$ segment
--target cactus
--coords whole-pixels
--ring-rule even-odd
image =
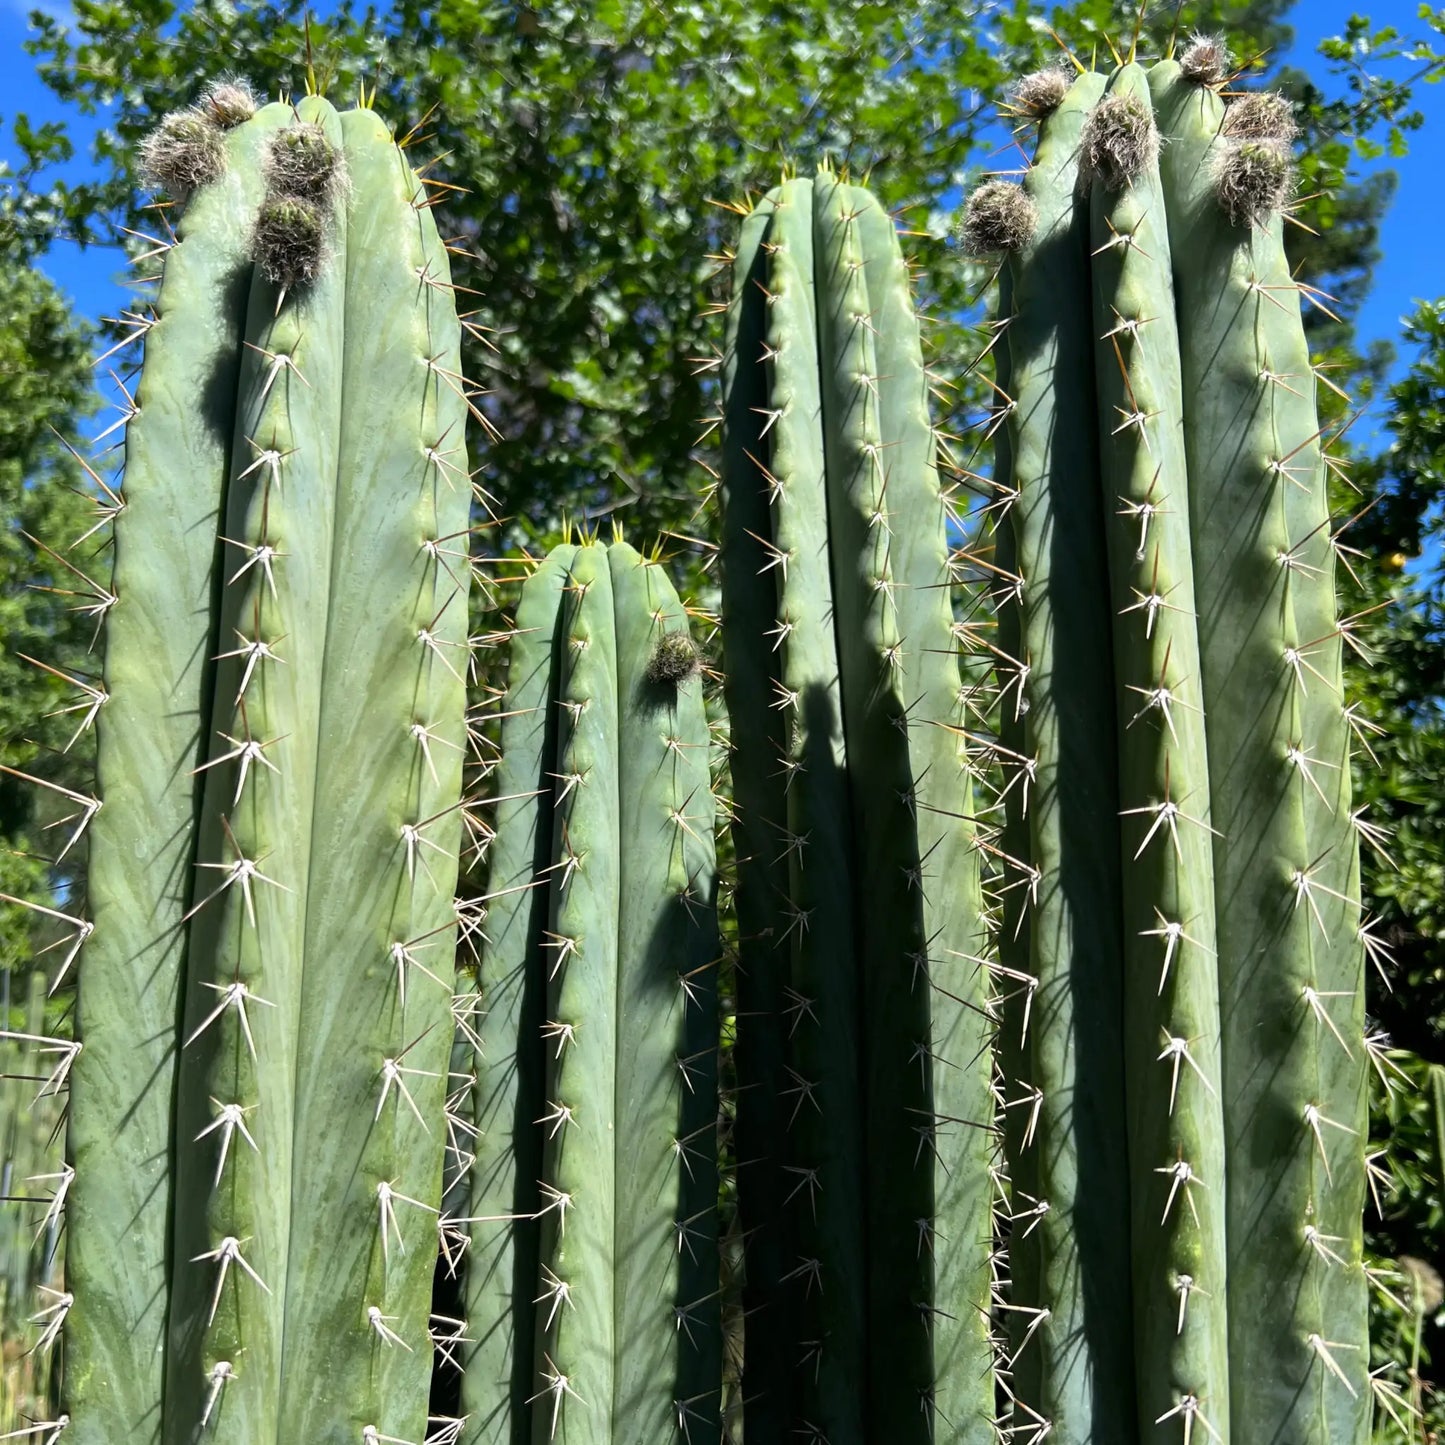
[[[1090,195],[1095,369],[1100,418],[1102,500],[1108,537],[1114,634],[1125,974],[1124,1015],[1127,1139],[1129,1152],[1138,1423],[1142,1437],[1175,1410],[1196,1408],[1210,1425],[1229,1394],[1223,1270],[1225,1133],[1220,1096],[1220,1012],[1205,694],[1200,664],[1189,521],[1195,479],[1186,471],[1183,390],[1157,137],[1146,71],[1134,62],[1116,69],[1085,130],[1085,154],[1101,152]]]
[[[978,856],[962,734],[944,520],[908,275],[892,222],[868,193],[825,170],[814,180],[785,180],[753,210],[737,258],[725,369],[724,622],[739,861],[738,1182],[750,1310],[743,1387],[746,1431],[845,1441],[991,1437],[994,1401],[988,1318],[991,1205],[988,1031]]]
[[[1336,617],[1331,525],[1310,358],[1299,317],[1299,293],[1285,260],[1276,200],[1288,165],[1287,138],[1234,137],[1223,96],[1164,61],[1148,77],[1167,144],[1162,172],[1178,293],[1190,507],[1215,846],[1225,1125],[1229,1139],[1226,1215],[1231,1413],[1235,1445],[1288,1437],[1303,1443],[1359,1439],[1368,1428],[1371,1395],[1361,1221],[1365,1192],[1366,1060],[1357,842],[1350,799],[1350,736],[1341,683],[1341,643],[1348,627]]]
[[[33,1319],[41,1347],[63,1340],[57,1418],[24,1428],[42,1441],[492,1445],[723,1440],[723,1292],[719,1259],[720,994],[736,986],[736,1195],[743,1251],[741,1400],[748,1441],[1142,1443],[1353,1445],[1367,1433],[1370,1398],[1362,1239],[1366,1070],[1357,814],[1352,811],[1325,460],[1279,218],[1291,187],[1289,107],[1271,95],[1222,96],[1228,58],[1198,39],[1174,62],[1025,77],[1013,97],[1039,142],[1023,184],[987,181],[967,206],[964,246],[999,261],[991,576],[998,580],[996,740],[979,749],[959,668],[957,513],[943,488],[907,263],[878,200],[831,169],[785,179],[742,216],[722,367],[721,564],[738,950],[720,976],[709,727],[689,620],[663,567],[623,542],[567,541],[529,571],[513,621],[490,825],[472,816],[463,766],[490,721],[469,711],[467,409],[448,260],[417,176],[369,106],[267,105],[229,81],[160,126],[141,154],[147,175],[183,203],[128,419],[124,487],[102,499],[116,536],[113,579],[87,585],[107,626],[103,676],[74,678],[79,727],[97,724],[97,796],[61,790],[89,835],[88,915],[44,906],[58,986],[78,981],[73,1038],[6,1028],[6,1054],[51,1059],[47,1098],[69,1088],[67,1153],[38,1219],[52,1246],[64,1211],[65,1268]],[[433,1347],[460,1372],[465,1418],[432,1417]],[[491,855],[486,897],[454,900],[465,838]],[[465,1320],[433,1312],[439,1249],[465,1297]],[[457,983],[458,919],[481,941],[476,980]]]
[[[1104,88],[1103,76],[1081,76],[1042,121],[1038,153],[1023,186],[1037,225],[1009,262],[995,349],[1007,357],[1008,398],[995,432],[1006,444],[1010,470],[999,475],[1013,603],[1001,619],[1001,640],[1010,651],[1000,686],[1002,743],[1015,771],[1005,794],[1004,916],[998,941],[1007,999],[1002,1040],[1007,1154],[1011,1183],[1009,1354],[1020,1422],[1047,1420],[1059,1439],[1127,1438],[1133,1416],[1127,1166],[1123,1129],[1123,995],[1116,725],[1107,564],[1093,370],[1087,205],[1077,186],[1077,159],[1084,122]],[[1014,226],[995,238],[1007,243],[1023,228]]]
[[[479,1141],[470,1220],[472,1237],[464,1442],[720,1440],[721,1331],[717,1276],[717,954],[709,735],[686,618],[663,569],[620,541],[555,549],[523,587],[512,645],[480,991],[484,1014],[475,1122]]]
[[[64,1339],[60,1416],[41,1428],[84,1442],[419,1439],[425,1428],[431,1379],[429,1325],[445,1131],[455,890],[462,828],[467,589],[447,563],[442,541],[466,536],[472,493],[462,445],[466,406],[448,264],[424,190],[378,116],[365,105],[341,115],[319,97],[255,110],[244,87],[228,84],[159,129],[144,152],[149,173],[187,202],[169,250],[128,425],[107,614],[103,679],[81,682],[83,721],[97,723],[98,799],[90,800],[89,921],[74,924],[81,952],[74,1042],[58,1043],[69,1084],[65,1286],[44,1340]]]
[[[1015,765],[1005,846],[1020,874],[999,938],[1007,978],[1022,974],[1033,1044],[1016,1041],[1007,1009],[1001,1050],[1007,1103],[1033,1110],[1006,1123],[1012,1197],[1011,1385],[1015,1429],[1054,1440],[1209,1438],[1222,1442],[1362,1440],[1369,1427],[1362,1235],[1365,1097],[1358,851],[1350,814],[1348,728],[1342,703],[1330,525],[1309,358],[1279,237],[1292,131],[1278,98],[1245,95],[1226,111],[1217,47],[1197,41],[1180,60],[1079,76],[1065,93],[1035,80],[1021,87],[1018,109],[1039,123],[1039,149],[1021,190],[991,181],[970,202],[965,243],[1002,258],[996,482],[1004,512],[999,553],[1010,571],[999,631],[1007,650],[1002,738]],[[1080,1095],[1106,1065],[1094,1051],[1123,1061],[1122,1083]],[[1072,807],[1087,824],[1070,834],[1053,821]],[[1102,871],[1117,869],[1112,902]]]

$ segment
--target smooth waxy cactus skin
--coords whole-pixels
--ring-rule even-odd
[[[464,1440],[720,1438],[721,1329],[717,1285],[715,873],[707,723],[695,677],[658,679],[655,660],[665,637],[687,633],[686,618],[663,571],[621,542],[558,548],[522,589],[509,685],[491,906],[481,964],[484,1039],[500,1047],[482,1066],[476,1124],[482,1132],[473,1202],[472,1336]]]
[[[67,1436],[90,1445],[161,1438],[170,1189],[166,1178],[177,1048],[174,1029],[182,981],[183,917],[191,901],[195,797],[191,770],[203,762],[217,632],[205,627],[223,558],[214,533],[224,491],[247,296],[246,240],[261,194],[258,154],[267,134],[286,119],[290,108],[274,104],[229,136],[227,173],[197,195],[177,225],[177,245],[169,252],[126,446],[125,512],[118,522],[103,687],[108,698],[97,720],[98,766],[104,798],[89,833],[88,900],[93,927],[82,954],[86,981],[78,993],[77,1034],[84,1043],[72,1069],[67,1159],[76,1172],[67,1194],[67,1289],[76,1297],[66,1319],[65,1409],[71,1418]],[[207,377],[221,411],[212,427],[195,425],[194,385]]]
[[[560,615],[575,548],[569,544],[552,549],[523,589],[508,650],[507,691],[498,768],[484,931],[487,942],[479,970],[480,1013],[474,1117],[476,1162],[471,1175],[467,1317],[474,1346],[467,1354],[468,1445],[521,1445],[529,1439],[527,1401],[532,1393],[531,1356],[538,1262],[535,1217],[540,1208],[542,1134],[534,1126],[544,1110],[545,1052],[536,1046],[547,1018],[544,972],[528,964],[539,957],[548,923],[548,889],[532,885],[551,866],[556,742],[561,715],[552,679],[560,673]]]
[[[995,462],[1011,535],[1005,555],[1018,582],[1017,601],[1004,609],[1014,663],[1000,681],[1003,739],[1024,775],[1013,777],[1006,799],[1006,910],[999,941],[1006,1004],[1002,1038],[1007,1153],[1012,1190],[1009,1320],[1017,1423],[1050,1421],[1052,1440],[1131,1439],[1134,1425],[1127,1165],[1123,1130],[1123,971],[1115,697],[1105,535],[1093,371],[1087,203],[1077,192],[1078,136],[1104,88],[1104,77],[1085,74],[1041,126],[1038,151],[1024,183],[1039,212],[1035,237],[1005,263],[1008,279],[998,347],[1007,355],[1006,445]]]
[[[785,1171],[788,1118],[774,1103],[789,1086],[787,993],[790,983],[786,894],[773,885],[773,864],[787,830],[788,796],[774,787],[773,776],[788,747],[789,731],[775,701],[781,684],[773,589],[758,582],[770,559],[770,508],[767,490],[755,484],[770,377],[756,362],[767,348],[771,309],[766,303],[769,251],[763,248],[776,204],[769,196],[741,222],[725,331],[721,533],[722,537],[724,691],[731,734],[753,736],[758,745],[731,753],[732,831],[737,857],[733,899],[738,929],[736,978],[737,1012],[735,1054],[737,1073],[759,1086],[739,1091],[735,1103],[739,1222],[747,1245],[742,1297],[750,1342],[743,1363],[743,1430],[776,1439],[788,1429],[792,1372],[791,1293],[784,1280],[792,1270],[783,1205],[793,1186]]]
[[[1162,166],[1178,295],[1197,604],[1210,769],[1223,1043],[1222,1100],[1229,1144],[1226,1214],[1232,1424],[1234,1445],[1289,1439],[1307,1444],[1361,1440],[1369,1421],[1366,1285],[1361,1265],[1366,1067],[1363,1033],[1363,951],[1359,938],[1357,851],[1350,818],[1348,732],[1340,686],[1340,635],[1334,605],[1330,524],[1318,439],[1311,366],[1277,220],[1248,228],[1231,224],[1214,195],[1215,166],[1222,162],[1223,99],[1162,61],[1149,79],[1166,144]]]
[[[788,1021],[792,1044],[784,1096],[795,1103],[784,1145],[785,1217],[790,1249],[786,1285],[799,1331],[788,1344],[800,1412],[826,1434],[857,1440],[864,1430],[859,1385],[866,1367],[864,1254],[865,1206],[860,1186],[864,1145],[858,1054],[858,946],[851,923],[857,866],[846,844],[850,825],[838,643],[833,636],[834,580],[830,574],[817,312],[813,182],[786,182],[774,201],[768,343],[777,352],[767,409],[779,413],[772,424],[778,435],[751,448],[777,479],[768,538],[769,558],[784,558],[762,575],[761,586],[778,588],[776,619],[780,676],[773,702],[788,729],[784,766],[791,771],[785,798],[784,831],[768,845],[774,873],[783,864],[789,876],[783,922],[790,949]],[[810,1369],[803,1366],[801,1341],[818,1341]]]
[[[751,1152],[766,1137],[786,1181],[783,1222],[749,1258],[784,1272],[760,1304],[764,1339],[788,1350],[787,1372],[748,1345],[744,1391],[764,1380],[776,1396],[745,1405],[748,1420],[835,1440],[928,1439],[943,1428],[982,1441],[992,1432],[992,1355],[986,1325],[991,1194],[983,936],[969,780],[963,766],[944,529],[917,337],[894,227],[869,194],[824,171],[816,180],[785,180],[754,209],[738,256],[725,376],[724,630],[766,637],[774,662],[730,678],[741,914],[766,918],[766,865],[784,902],[772,916],[789,943],[779,1066],[777,1016],[739,1010],[739,1208],[746,1224],[778,1182]],[[788,1110],[782,1137],[747,1130],[746,1096],[776,1087]],[[760,711],[764,686],[785,723],[781,738],[740,724]],[[778,969],[777,953],[744,928],[739,961]]]
[[[1115,662],[1125,954],[1124,1025],[1139,1430],[1145,1439],[1158,1421],[1192,1397],[1221,1442],[1229,1439],[1229,1382],[1224,1279],[1225,1128],[1220,1099],[1220,1034],[1210,796],[1189,525],[1191,480],[1186,471],[1182,388],[1165,202],[1151,144],[1137,172],[1117,186],[1098,176],[1091,189],[1091,264],[1100,426],[1102,504],[1108,537]],[[1147,73],[1131,63],[1110,76],[1107,94],[1153,121]]]
[[[144,637],[124,617],[107,638],[119,725],[132,721],[170,780],[140,807],[125,761],[102,739],[99,788],[117,823],[166,842],[175,905],[164,923],[186,968],[174,980],[146,959],[140,935],[111,972],[103,949],[87,950],[85,990],[131,1029],[131,1063],[101,1107],[83,1089],[71,1139],[79,1170],[89,1135],[111,1107],[126,1111],[85,1196],[103,1189],[122,1264],[150,1239],[145,1211],[159,1210],[161,1278],[131,1268],[124,1283],[146,1278],[158,1334],[138,1319],[106,1342],[146,1352],[119,1384],[90,1366],[89,1318],[126,1297],[86,1263],[108,1235],[85,1207],[67,1221],[73,1290],[88,1302],[67,1323],[66,1428],[93,1440],[351,1441],[424,1435],[430,1387],[430,1315],[444,1144],[465,706],[467,572],[459,580],[435,545],[466,534],[472,492],[461,447],[460,338],[445,254],[421,186],[380,120],[365,106],[342,115],[310,96],[295,106],[268,107],[234,133],[226,175],[196,195],[182,237],[222,221],[232,232],[199,276],[183,243],[169,259],[162,299],[179,289],[192,346],[183,358],[151,327],[118,532],[118,558],[184,525],[167,578],[183,580],[166,613],[153,601]],[[345,188],[327,182],[327,242],[315,284],[278,292],[243,245],[273,173],[261,151],[291,127],[315,124],[349,177]],[[197,467],[176,482],[181,501],[157,493],[159,442]],[[81,1007],[80,1053],[102,1065],[114,1047]],[[157,1003],[144,1027],[127,989],[144,980]],[[190,712],[175,706],[177,680],[197,688]],[[135,1215],[123,1207],[138,1182],[148,1191]],[[156,667],[184,655],[194,674]],[[144,644],[146,678],[127,660]],[[166,750],[184,724],[185,756]],[[131,883],[135,902],[164,911]]]

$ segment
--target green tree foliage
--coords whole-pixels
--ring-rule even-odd
[[[1355,517],[1339,537],[1348,569],[1341,609],[1361,647],[1348,666],[1347,684],[1363,744],[1355,771],[1355,801],[1372,827],[1361,854],[1373,968],[1369,981],[1370,1014],[1396,1047],[1378,1073],[1372,1107],[1372,1136],[1384,1143],[1368,1246],[1378,1258],[1396,1262],[1397,1277],[1375,1296],[1376,1366],[1399,1361],[1419,1372],[1413,1379],[1390,1375],[1426,1416],[1417,1430],[1445,1428],[1445,1403],[1435,1394],[1445,1350],[1439,1300],[1428,1275],[1445,1254],[1445,836],[1445,580],[1439,555],[1440,504],[1445,492],[1445,298],[1419,304],[1405,323],[1402,342],[1414,354],[1410,370],[1386,392],[1384,446],[1357,457],[1335,486],[1337,515]],[[1384,1436],[1389,1441],[1428,1438],[1400,1431]]]
[[[85,774],[89,735],[65,752],[79,716],[56,711],[72,703],[74,690],[26,657],[67,672],[98,668],[99,656],[86,656],[97,620],[82,610],[98,600],[64,563],[87,570],[93,539],[60,559],[36,538],[58,549],[80,537],[92,523],[93,504],[73,487],[82,474],[59,440],[92,408],[90,370],[92,330],[74,319],[65,298],[41,274],[28,266],[14,244],[0,247],[0,259],[10,277],[6,308],[0,318],[0,387],[6,400],[0,411],[0,531],[0,763],[65,786],[78,787]],[[50,887],[47,861],[59,854],[70,831],[64,820],[77,810],[63,795],[40,790],[8,773],[0,774],[0,892],[25,899],[44,899]],[[50,933],[40,916],[0,904],[0,969],[25,962]],[[72,851],[58,881],[63,885],[81,861],[82,848]]]
[[[156,231],[137,203],[134,146],[160,115],[243,55],[247,75],[261,90],[297,92],[308,73],[337,95],[377,83],[386,113],[419,125],[419,144],[434,155],[446,226],[477,258],[459,277],[475,290],[482,335],[473,339],[463,363],[490,391],[479,404],[502,435],[486,444],[484,483],[523,536],[554,529],[560,514],[626,507],[629,526],[687,528],[698,476],[688,456],[715,403],[716,319],[708,314],[706,283],[737,228],[725,207],[769,186],[785,163],[807,172],[823,156],[863,173],[886,204],[910,217],[938,375],[961,378],[979,346],[967,327],[983,276],[960,262],[950,241],[965,176],[1006,138],[993,123],[994,105],[1019,73],[1060,57],[1048,26],[1025,0],[989,12],[971,0],[929,0],[908,8],[862,0],[712,1],[661,6],[648,0],[594,0],[535,8],[499,0],[400,1],[363,11],[345,0],[308,29],[300,2],[237,6],[217,0],[85,0],[67,22],[41,14],[31,48],[58,99],[85,112],[111,107],[95,146],[101,177],[75,188],[34,183],[35,206],[78,241],[118,242],[122,227]],[[1213,0],[1189,7],[1188,23],[1226,30],[1242,55],[1287,47],[1290,0]],[[1048,17],[1060,39],[1086,54],[1128,37],[1134,13],[1114,0],[1080,0]],[[1175,28],[1173,4],[1149,7],[1143,43],[1157,52]],[[967,386],[954,393],[955,424],[969,411]],[[1006,152],[985,165],[1016,164]]]
[[[1374,569],[1355,569],[1362,583],[1347,605],[1355,612],[1389,601],[1389,608],[1371,616],[1364,637],[1373,665],[1356,667],[1352,678],[1354,698],[1361,715],[1387,730],[1372,746],[1381,766],[1362,769],[1357,788],[1375,820],[1389,832],[1388,859],[1377,851],[1367,866],[1367,885],[1393,960],[1381,972],[1391,988],[1379,990],[1374,1012],[1398,1044],[1432,1061],[1445,1064],[1445,774],[1445,581],[1439,561],[1439,504],[1445,491],[1445,298],[1420,304],[1405,324],[1404,343],[1419,352],[1409,372],[1389,390],[1389,440],[1385,449],[1356,468],[1353,479],[1373,505],[1341,539],[1376,561]]]

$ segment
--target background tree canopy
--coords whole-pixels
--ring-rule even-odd
[[[560,513],[625,506],[644,533],[686,521],[697,481],[689,456],[714,383],[703,363],[718,342],[703,288],[734,228],[725,204],[766,188],[786,163],[810,170],[825,155],[861,173],[915,228],[922,294],[934,317],[938,374],[960,378],[978,347],[964,327],[984,276],[961,261],[950,239],[965,177],[978,169],[983,142],[1004,169],[1024,163],[994,118],[1010,79],[1061,54],[1027,3],[987,8],[967,0],[930,0],[918,5],[731,0],[676,4],[628,0],[531,6],[470,0],[359,9],[348,0],[308,26],[303,5],[80,0],[72,25],[42,15],[32,48],[56,97],[85,111],[114,104],[113,119],[96,144],[103,178],[72,189],[34,190],[37,225],[85,240],[117,242],[125,229],[155,230],[135,183],[134,147],[158,117],[243,58],[246,77],[267,93],[298,91],[310,68],[332,94],[350,96],[363,80],[380,84],[378,106],[404,131],[422,121],[438,179],[467,189],[447,193],[444,218],[476,258],[460,279],[477,290],[478,317],[495,349],[474,338],[465,362],[491,391],[484,406],[503,436],[484,447],[485,484],[523,537],[554,529]],[[1228,30],[1241,57],[1286,48],[1288,0],[1192,6],[1189,23]],[[1315,276],[1367,287],[1376,218],[1389,193],[1385,182],[1347,193],[1349,238],[1310,268]],[[1112,0],[1085,0],[1050,17],[1060,36],[1087,57],[1128,27]],[[1174,5],[1153,6],[1144,43],[1157,52],[1174,27]]]
[[[0,761],[64,782],[84,761],[58,752],[69,736],[55,679],[19,660],[25,653],[58,668],[97,666],[69,575],[29,537],[57,546],[89,527],[86,501],[65,488],[83,479],[48,428],[73,435],[91,397],[85,371],[92,340],[35,267],[55,237],[139,252],[164,227],[135,180],[136,144],[164,113],[192,100],[207,81],[236,70],[266,93],[299,93],[308,78],[341,100],[376,83],[378,109],[434,161],[443,225],[473,257],[456,278],[479,294],[463,364],[488,393],[479,403],[498,436],[472,438],[483,484],[507,522],[490,546],[544,545],[566,517],[613,513],[643,537],[690,530],[702,484],[695,444],[716,404],[716,273],[736,228],[731,206],[768,187],[786,165],[806,171],[825,156],[862,174],[911,229],[946,430],[963,439],[988,403],[984,381],[973,372],[987,272],[963,259],[952,234],[966,187],[981,173],[1025,164],[997,110],[1012,78],[1060,58],[1059,41],[1106,65],[1111,41],[1158,55],[1176,27],[1225,31],[1249,86],[1268,78],[1292,95],[1301,132],[1301,195],[1289,247],[1300,279],[1336,298],[1309,318],[1318,358],[1359,402],[1380,393],[1391,351],[1356,347],[1353,321],[1369,289],[1395,177],[1378,162],[1401,153],[1421,123],[1410,84],[1442,74],[1431,44],[1358,19],[1324,51],[1340,82],[1328,93],[1287,60],[1292,0],[1148,5],[1092,0],[1057,6],[929,0],[908,6],[852,0],[582,0],[534,6],[491,0],[404,0],[362,8],[348,0],[312,15],[297,3],[235,5],[227,0],[76,0],[68,18],[36,12],[30,53],[60,106],[78,114],[105,112],[93,179],[66,185],[53,175],[72,147],[61,122],[9,121],[21,164],[0,196],[0,249],[13,280],[0,330],[0,506],[9,525],[0,536]],[[1350,686],[1381,765],[1360,775],[1361,799],[1393,834],[1389,857],[1367,858],[1368,903],[1393,954],[1378,953],[1371,1010],[1405,1047],[1400,1066],[1427,1087],[1409,1102],[1380,1097],[1397,1135],[1389,1162],[1403,1184],[1374,1243],[1382,1254],[1439,1257],[1445,1238],[1439,1162],[1445,1151],[1445,650],[1438,557],[1445,387],[1445,299],[1417,310],[1402,338],[1419,360],[1384,398],[1385,442],[1361,449],[1336,501],[1353,567],[1346,607],[1376,668],[1353,665]],[[45,876],[34,792],[0,777],[0,893],[35,896]],[[1422,1333],[1415,1311],[1384,1306],[1379,1345],[1408,1349]],[[20,961],[34,945],[29,918],[0,911],[0,961]],[[1414,67],[1402,82],[1364,63],[1405,56]],[[1422,37],[1445,30],[1445,12],[1421,6]],[[73,857],[51,887],[76,888],[84,857]],[[1331,423],[1347,418],[1344,399],[1324,392]]]

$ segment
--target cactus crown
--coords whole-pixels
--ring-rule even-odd
[[[986,183],[973,193],[966,206],[960,234],[964,249],[970,256],[987,257],[1010,253],[1019,249],[1032,238],[1037,224],[1037,213],[1034,203],[1018,183],[995,180]]]
[[[216,180],[224,170],[226,161],[223,134],[207,113],[199,110],[184,110],[166,116],[153,132],[140,143],[138,159],[141,175],[149,185],[166,191],[179,201],[185,201],[193,191]]]
[[[1180,70],[1186,79],[1195,84],[1213,87],[1223,82],[1229,73],[1230,55],[1224,38],[1195,32],[1179,59]]]
[[[1272,141],[1287,143],[1293,140],[1298,132],[1292,105],[1288,98],[1276,92],[1255,92],[1240,96],[1231,102],[1225,112],[1222,133],[1234,139]]]
[[[1069,88],[1070,76],[1059,67],[1050,67],[1024,76],[1016,83],[1011,96],[1011,103],[1016,112],[1035,120],[1042,119],[1053,113],[1062,102]]]
[[[1239,226],[1262,226],[1285,206],[1293,188],[1293,166],[1288,152],[1278,143],[1262,140],[1245,140],[1227,146],[1220,153],[1213,178],[1216,195],[1220,205],[1232,224]]]
[[[1082,139],[1082,164],[1087,177],[1096,177],[1112,192],[1134,181],[1144,170],[1157,161],[1159,143],[1152,110],[1137,97],[1130,94],[1110,94],[1098,103],[1085,126]]]

